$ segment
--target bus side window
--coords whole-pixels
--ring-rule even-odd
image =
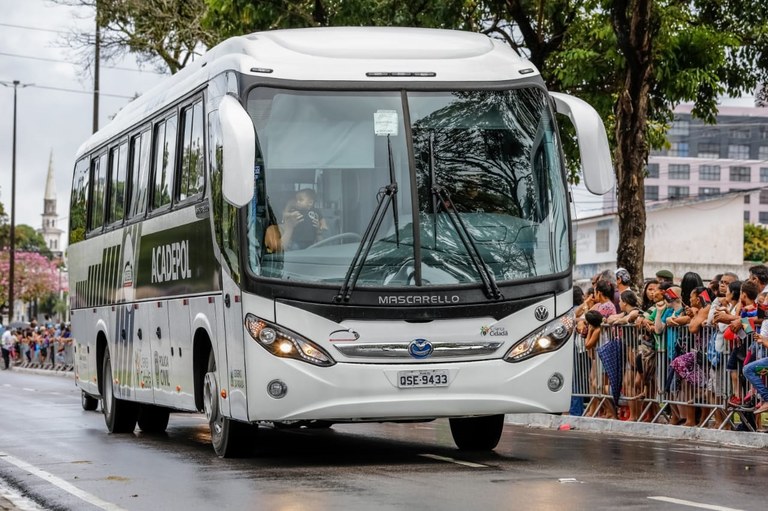
[[[123,142],[119,147],[115,147],[110,150],[110,168],[109,175],[110,183],[107,207],[107,223],[118,223],[123,220],[125,211],[126,189],[127,156],[127,143]]]
[[[204,149],[203,138],[204,124],[202,101],[198,101],[193,105],[182,109],[182,120],[183,132],[181,138],[181,160],[177,177],[178,186],[177,195],[177,201],[181,202],[191,197],[195,197],[204,191]]]
[[[171,200],[172,184],[172,179],[175,166],[176,152],[177,117],[174,113],[174,115],[156,125],[154,133],[154,163],[153,167],[154,183],[152,202],[152,209],[158,209],[170,204]]]
[[[70,209],[70,220],[69,224],[70,228],[69,241],[70,244],[83,240],[85,236],[87,221],[87,202],[90,179],[89,170],[89,162],[87,156],[76,163],[74,173]]]
[[[147,130],[139,135],[133,136],[131,140],[131,166],[132,164],[129,209],[128,217],[131,218],[143,216],[146,210],[148,190],[148,180],[150,168],[151,144],[151,131]]]
[[[91,183],[89,206],[90,204],[90,221],[89,223],[90,231],[98,230],[103,226],[104,220],[104,200],[106,184],[107,160],[107,154],[106,152],[91,160]]]

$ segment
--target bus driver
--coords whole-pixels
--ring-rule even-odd
[[[265,240],[268,248],[273,247],[272,251],[304,249],[321,240],[327,230],[326,222],[320,213],[315,207],[316,192],[311,189],[303,189],[296,192],[294,198],[289,201],[283,211],[282,222],[280,226],[279,243],[275,238],[274,233]]]

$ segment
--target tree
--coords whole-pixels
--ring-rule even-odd
[[[15,252],[15,267],[14,278],[15,298],[20,300],[31,301],[44,298],[59,289],[59,276],[58,263],[50,260],[38,253],[32,252]],[[0,257],[0,302],[7,304],[9,279],[9,252],[1,252]]]
[[[99,29],[101,57],[106,60],[119,57],[127,53],[133,53],[140,62],[156,64],[162,61],[164,67],[173,74],[180,70],[204,49],[205,44],[214,37],[202,27],[201,23],[207,8],[205,0],[168,0],[156,1],[134,0],[53,0],[60,4],[85,8],[97,14],[97,22]],[[85,62],[91,63],[95,38],[94,32],[76,32],[69,36],[68,44],[82,50]]]
[[[757,261],[761,262],[768,261],[768,229],[761,226],[748,223],[744,225],[744,261]]]
[[[18,252],[37,252],[42,254],[48,258],[52,258],[52,254],[41,234],[37,232],[34,228],[25,224],[15,225],[15,250]],[[10,243],[10,225],[3,223],[0,227],[0,250],[8,250]]]

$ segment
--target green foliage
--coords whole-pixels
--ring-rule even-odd
[[[768,230],[764,227],[754,224],[744,223],[744,260],[762,262],[768,261]]]
[[[52,254],[46,244],[44,239],[41,234],[31,227],[25,224],[15,225],[15,250],[18,252],[34,252],[39,253],[51,260]],[[4,224],[0,226],[0,247],[4,250],[10,246],[10,224]]]

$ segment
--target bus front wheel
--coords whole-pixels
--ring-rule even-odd
[[[492,450],[497,446],[500,439],[504,423],[504,415],[494,415],[492,416],[462,418],[453,418],[449,419],[451,432],[455,443],[460,450],[475,451],[488,451]]]
[[[104,352],[103,369],[103,388],[102,407],[107,428],[110,433],[132,433],[136,426],[138,411],[138,407],[136,403],[116,398],[113,386],[117,383],[113,380],[109,350]]]
[[[254,426],[236,421],[224,416],[221,412],[219,405],[219,388],[216,376],[216,365],[213,353],[209,355],[208,370],[205,376],[203,393],[205,414],[210,426],[211,440],[214,450],[219,457],[225,458],[238,457],[244,454],[247,435],[254,430]]]

